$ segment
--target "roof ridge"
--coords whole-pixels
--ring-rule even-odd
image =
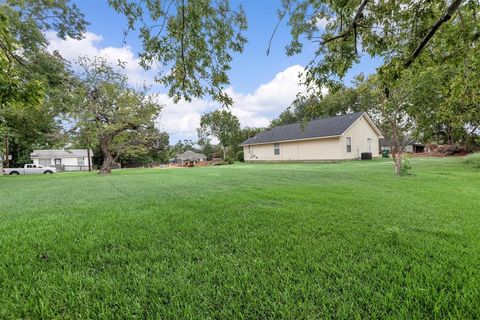
[[[312,119],[307,122],[309,123],[313,121],[323,120],[335,118],[339,117],[352,115],[357,114],[362,114],[366,112],[364,111],[359,111],[355,112],[343,114],[332,116],[317,118]],[[296,122],[288,124],[280,125],[273,127],[264,131],[263,132],[271,130],[275,128],[283,127],[288,126],[300,124],[302,124],[301,120]]]
[[[316,118],[311,120],[312,121],[318,120],[322,120],[334,118],[346,116],[349,116],[358,114],[362,114],[365,112],[363,111],[358,111],[356,112],[347,113],[333,116],[332,116],[320,118]]]

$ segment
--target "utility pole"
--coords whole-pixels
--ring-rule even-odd
[[[88,146],[87,150],[88,164],[88,169],[90,173],[91,171],[91,160],[90,149]]]
[[[8,168],[9,168],[9,145],[8,136],[6,133],[4,136],[4,141],[5,159],[5,167]]]

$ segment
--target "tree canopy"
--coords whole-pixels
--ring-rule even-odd
[[[315,55],[307,67],[307,85],[335,90],[341,87],[343,78],[353,65],[359,62],[363,55],[381,58],[383,62],[380,72],[383,81],[394,81],[422,55],[430,55],[435,53],[437,42],[434,46],[429,44],[438,41],[437,33],[450,34],[449,29],[457,29],[474,15],[475,21],[479,4],[477,0],[449,0],[431,1],[393,0],[378,1],[366,0],[340,1],[300,0],[283,0],[284,13],[288,13],[293,38],[287,49],[287,54],[292,55],[301,52],[303,47],[302,35],[317,45]],[[453,43],[469,43],[478,36],[477,31],[469,28],[455,38]],[[450,46],[449,54],[454,54],[457,48]]]
[[[239,141],[240,122],[237,117],[228,110],[218,110],[202,115],[200,123],[200,128],[199,132],[201,137],[213,137],[217,138],[223,150],[223,157],[226,158],[228,148],[236,148]]]
[[[208,95],[223,105],[232,105],[233,101],[223,90],[225,86],[229,84],[228,74],[233,53],[242,53],[247,40],[242,33],[247,27],[246,17],[242,8],[233,9],[229,0],[197,0],[193,1],[183,0],[169,0],[160,2],[155,0],[136,1],[126,0],[109,0],[109,4],[118,12],[124,14],[129,22],[127,30],[138,30],[140,38],[142,42],[143,50],[140,54],[141,65],[146,69],[150,69],[154,65],[168,68],[158,73],[156,80],[167,87],[170,96],[177,102],[182,98],[190,101],[192,97],[201,97]]]

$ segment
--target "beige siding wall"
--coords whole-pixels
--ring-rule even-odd
[[[280,142],[280,155],[274,155],[274,143],[248,146],[244,146],[244,153],[245,161],[304,161],[327,160],[334,160],[341,159],[341,153],[339,139],[338,137],[334,138],[330,138],[306,140],[300,141],[284,142]]]
[[[373,157],[379,157],[379,139],[377,134],[375,131],[370,125],[366,119],[362,116],[342,135],[340,139],[342,159],[355,159],[359,157],[362,152],[371,152]],[[347,137],[351,137],[352,145],[351,152],[347,152]],[[370,144],[368,140],[368,139],[370,139]]]

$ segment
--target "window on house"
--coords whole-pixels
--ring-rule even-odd
[[[372,152],[372,148],[371,144],[372,140],[371,138],[367,138],[368,152]]]
[[[39,164],[43,166],[49,166],[51,164],[51,160],[49,159],[39,159]]]
[[[280,155],[280,145],[279,143],[275,143],[274,146],[274,155]]]
[[[61,165],[62,163],[62,159],[60,158],[58,158],[54,160],[55,165]]]
[[[83,157],[79,158],[78,159],[78,165],[80,166],[84,166],[85,164],[85,162]]]
[[[352,144],[351,137],[346,137],[346,148],[347,152],[351,152],[352,148]]]

